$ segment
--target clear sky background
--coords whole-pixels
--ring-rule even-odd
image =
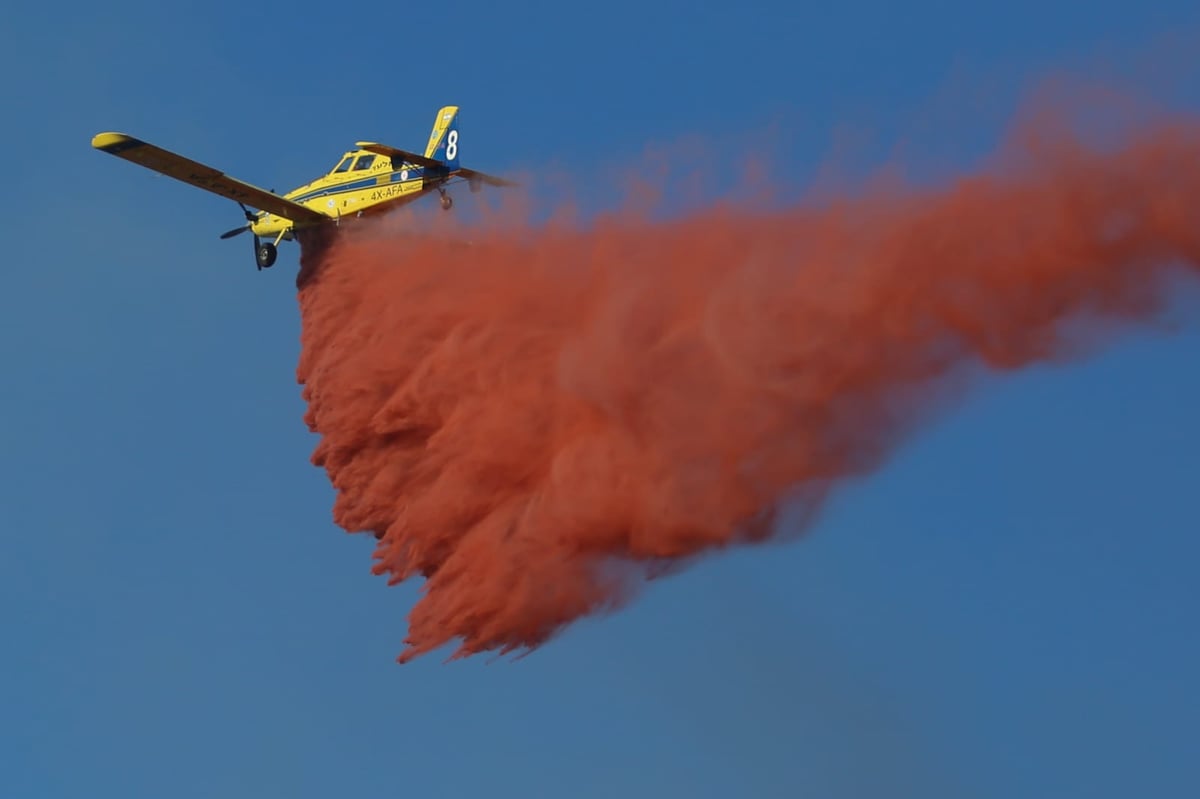
[[[1180,106],[1200,111],[1200,69],[1185,45],[1198,40],[1200,9],[1193,1],[1003,2],[682,3],[157,4],[13,4],[0,25],[5,191],[0,196],[4,279],[0,299],[0,797],[105,797],[654,796],[1085,798],[1200,794],[1200,644],[1197,639],[1200,469],[1200,326],[1192,303],[1177,334],[1131,333],[1088,362],[997,379],[915,437],[878,475],[845,488],[806,540],[718,557],[654,586],[623,614],[585,621],[525,660],[394,663],[418,584],[392,588],[369,574],[371,543],[331,524],[332,488],[308,459],[316,440],[301,422],[294,244],[285,244],[272,271],[256,272],[248,239],[217,240],[242,220],[235,205],[90,149],[94,132],[121,129],[280,192],[324,172],[358,138],[419,149],[441,104],[461,105],[466,164],[501,174],[545,162],[586,173],[695,133],[734,145],[775,124],[779,177],[803,185],[837,142],[852,142],[867,166],[901,140],[928,169],[968,163],[991,144],[1022,90],[1047,69],[1128,71]]]

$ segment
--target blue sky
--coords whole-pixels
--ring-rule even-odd
[[[109,797],[539,796],[1108,797],[1194,794],[1200,787],[1196,555],[1200,385],[1196,302],[1181,304],[1179,333],[1130,333],[1087,362],[996,379],[912,439],[878,475],[846,487],[805,541],[727,554],[654,586],[621,615],[585,621],[525,660],[394,663],[417,584],[390,588],[369,573],[371,544],[331,525],[332,488],[307,459],[316,443],[301,421],[294,245],[284,245],[275,269],[256,273],[247,241],[216,238],[241,222],[237,206],[90,150],[95,131],[125,130],[272,189],[307,182],[358,138],[419,146],[440,104],[462,105],[470,165],[500,173],[547,163],[590,174],[655,144],[698,133],[733,146],[776,124],[778,176],[802,186],[839,140],[867,164],[903,140],[920,168],[940,171],[985,152],[1024,87],[1047,69],[1092,70],[1136,77],[1182,108],[1200,110],[1199,71],[1184,45],[1200,28],[1194,2],[1011,3],[845,2],[828,9],[756,1],[699,11],[695,3],[356,5],[206,3],[187,10],[150,3],[16,5],[0,32],[6,122],[0,132],[11,191],[0,197],[6,255],[0,306],[0,454],[0,613],[6,644],[0,667],[0,796]]]

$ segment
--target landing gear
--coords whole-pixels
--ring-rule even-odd
[[[477,193],[481,191],[483,186],[482,181],[477,178],[470,178],[468,182],[469,188],[472,193]]]
[[[450,210],[453,204],[453,198],[443,189],[439,189],[441,196],[441,207],[445,210]]]
[[[256,242],[255,252],[258,269],[270,268],[275,263],[277,256],[277,248],[272,242]]]
[[[286,238],[291,239],[294,232],[294,227],[282,227],[273,242],[269,241],[264,242],[254,230],[255,223],[263,217],[250,212],[245,205],[239,202],[248,223],[241,227],[228,231],[220,236],[221,239],[227,239],[250,230],[253,234],[253,244],[257,269],[261,270],[273,266],[277,258],[277,246]]]

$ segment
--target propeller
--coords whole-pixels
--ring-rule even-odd
[[[257,217],[254,213],[247,209],[245,205],[238,201],[238,204],[242,209],[246,219],[248,220],[249,224],[230,230],[220,235],[220,240],[228,239],[250,230]]]

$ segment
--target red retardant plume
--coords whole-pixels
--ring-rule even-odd
[[[872,473],[927,415],[948,380],[972,368],[1015,369],[1071,357],[1080,319],[1124,323],[1150,321],[1164,306],[1166,278],[1200,272],[1200,126],[1188,119],[1151,124],[1102,149],[1036,117],[1020,129],[992,168],[936,188],[880,187],[851,196],[767,211],[728,203],[660,222],[633,213],[602,218],[586,227],[515,220],[454,236],[388,231],[386,218],[322,245],[304,244],[299,298],[303,329],[299,371],[310,429],[320,437],[312,461],[326,470],[336,491],[333,520],[345,530],[378,536],[374,570],[396,583],[420,574],[425,592],[411,612],[401,663],[457,640],[455,656],[534,649],[574,620],[626,602],[636,580],[706,553],[775,536],[777,510],[815,509],[838,482]]]

